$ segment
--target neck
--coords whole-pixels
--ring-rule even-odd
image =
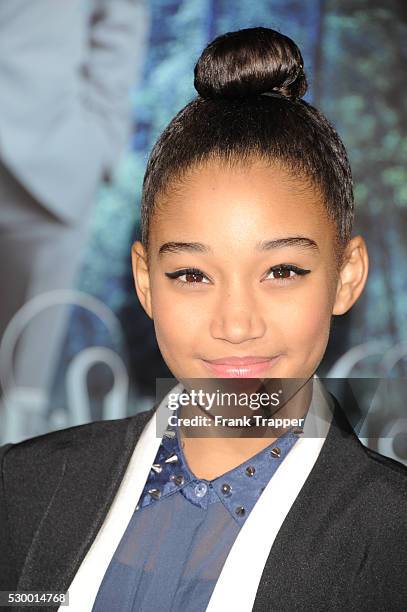
[[[182,423],[179,427],[179,436],[185,458],[190,469],[196,477],[211,480],[236,467],[274,442],[290,428],[276,427],[264,424],[256,424],[249,426],[214,425],[215,416],[225,412],[218,407],[212,411],[211,418],[202,407],[195,405],[182,406],[180,415],[183,419],[186,415],[190,418],[196,416],[205,417],[208,425],[200,427],[186,427]],[[309,408],[312,396],[312,377],[281,407],[273,414],[269,414],[262,423],[269,422],[269,417],[288,419],[297,419],[304,418]],[[253,411],[249,409],[245,411],[248,418],[253,418]],[[237,416],[243,417],[241,406]],[[236,415],[229,409],[227,413]]]

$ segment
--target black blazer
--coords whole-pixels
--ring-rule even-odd
[[[383,612],[405,612],[407,608],[407,468],[400,463],[372,451],[361,444],[334,397],[335,409],[332,425],[317,461],[285,520],[272,547],[263,572],[253,608],[254,612],[332,611]],[[154,409],[125,419],[97,422],[54,432],[0,448],[1,473],[0,492],[0,590],[44,590],[67,591],[81,563],[98,532],[119,486],[135,445],[147,421]],[[250,563],[250,559],[242,559],[242,563]],[[57,610],[57,606],[45,609]]]

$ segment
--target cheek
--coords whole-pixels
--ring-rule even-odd
[[[285,339],[288,352],[298,363],[309,364],[311,370],[318,365],[323,356],[328,341],[332,311],[331,296],[326,278],[324,281],[316,282],[308,286],[306,291],[301,292],[296,299],[288,303],[285,310]]]
[[[208,328],[203,319],[206,311],[202,307],[202,302],[198,295],[174,296],[174,292],[161,288],[152,292],[152,305],[153,317],[157,342],[163,357],[170,369],[174,371],[175,363],[183,363],[183,358],[190,355],[202,342],[204,329]]]

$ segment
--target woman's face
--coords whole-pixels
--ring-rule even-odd
[[[367,272],[367,254],[363,271],[360,256],[353,256],[353,266],[342,279],[335,266],[334,227],[326,216],[321,196],[307,181],[295,178],[281,167],[258,162],[232,167],[212,161],[191,171],[161,198],[150,227],[150,258],[148,271],[143,261],[145,253],[141,243],[134,243],[133,260],[137,293],[146,311],[153,320],[159,347],[166,364],[177,379],[219,377],[281,377],[308,378],[314,373],[324,354],[329,336],[331,316],[346,311],[362,292]],[[359,284],[345,300],[342,287],[349,279],[355,283],[357,270]],[[213,364],[213,360],[234,361],[238,364]],[[263,364],[254,364],[261,357]],[[191,267],[196,272],[186,273]]]

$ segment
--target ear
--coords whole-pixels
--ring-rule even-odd
[[[135,241],[132,246],[131,252],[133,275],[137,294],[140,302],[148,316],[153,320],[151,301],[150,279],[149,275],[147,254],[143,245],[140,241]]]
[[[345,249],[343,257],[343,261],[339,275],[334,305],[332,315],[339,315],[347,312],[357,300],[361,294],[365,286],[367,278],[369,265],[368,254],[366,244],[362,236],[356,236],[350,240]]]

